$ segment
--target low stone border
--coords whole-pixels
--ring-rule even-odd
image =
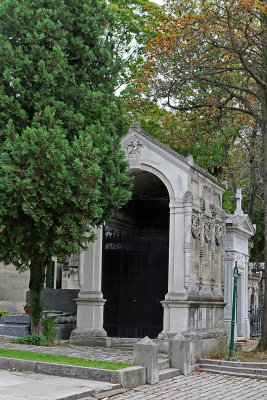
[[[36,361],[11,358],[4,357],[0,357],[0,369],[14,369],[18,371],[31,371],[37,373],[60,376],[83,379],[89,379],[102,381],[116,384],[120,384],[122,388],[133,388],[142,385],[146,383],[146,368],[137,366],[129,367],[117,370],[110,370],[98,368],[94,368],[52,363],[48,363]]]

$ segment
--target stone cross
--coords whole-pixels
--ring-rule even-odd
[[[236,207],[235,214],[243,214],[242,205],[242,191],[241,189],[237,189],[236,192]]]

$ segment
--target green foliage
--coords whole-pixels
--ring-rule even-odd
[[[231,212],[229,213],[233,213],[235,209],[234,199],[233,198],[231,190],[229,190],[229,189],[225,191],[222,197],[222,208],[225,210]]]
[[[45,346],[47,343],[46,337],[43,336],[36,333],[33,333],[33,334],[20,337],[16,338],[11,341],[14,343],[23,344],[38,345]]]
[[[110,29],[109,34],[113,42],[113,54],[122,58],[123,63],[123,67],[119,75],[119,85],[126,84],[134,77],[143,61],[145,46],[149,38],[155,35],[155,30],[156,28],[155,21],[161,12],[161,7],[155,3],[148,0],[113,0],[108,2],[108,6],[114,17]]]
[[[66,317],[64,316],[55,318],[54,321],[55,324],[69,324],[76,323],[76,316],[74,315],[70,315],[72,316],[66,316]]]
[[[14,315],[17,313],[10,311],[6,311],[0,308],[0,321],[2,321],[5,315],[6,316],[10,315]]]
[[[49,345],[54,343],[56,335],[56,329],[55,324],[52,317],[47,315],[43,318],[43,326],[42,332],[43,330],[43,335],[46,339],[47,344]]]
[[[58,254],[66,256],[95,239],[94,233],[85,234],[89,226],[95,226],[112,217],[114,211],[129,199],[129,176],[126,170],[127,166],[120,148],[118,134],[125,129],[118,103],[113,94],[121,64],[119,58],[114,59],[112,55],[112,43],[104,34],[112,19],[104,4],[97,0],[73,2],[53,0],[48,5],[44,0],[30,1],[3,0],[0,6],[0,73],[2,77],[0,87],[2,98],[0,109],[0,259],[6,263],[12,263],[21,269],[27,268],[32,260],[48,260],[50,256]]]
[[[113,93],[118,84],[122,63],[120,57],[113,53],[114,42],[108,33],[113,22],[113,16],[102,0],[82,0],[78,1],[52,0],[48,2],[44,0],[2,0],[0,4],[0,92],[1,96],[0,109],[0,260],[6,264],[13,263],[20,271],[30,267],[31,275],[30,281],[32,329],[40,333],[42,309],[42,291],[45,267],[53,255],[59,254],[64,257],[77,252],[96,238],[89,226],[98,226],[112,217],[114,212],[130,199],[130,179],[119,138],[125,130],[125,122],[122,116],[120,103]]]

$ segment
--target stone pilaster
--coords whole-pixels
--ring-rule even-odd
[[[98,238],[94,243],[89,243],[87,252],[83,252],[79,258],[80,263],[79,282],[81,289],[76,300],[77,306],[77,324],[76,328],[71,335],[70,342],[76,344],[106,344],[106,338],[107,334],[103,327],[103,310],[105,302],[101,289],[102,267],[102,228],[94,230]]]
[[[163,331],[160,333],[159,338],[169,337],[174,335],[178,332],[185,332],[188,328],[188,305],[185,301],[188,295],[187,291],[189,282],[191,257],[191,235],[192,213],[192,194],[186,191],[183,202],[176,203],[170,205],[169,254],[169,271],[168,292],[162,304],[164,308]]]
[[[185,257],[184,264],[184,287],[188,290],[190,273],[191,255],[191,237],[192,215],[192,202],[193,198],[191,192],[186,192],[186,193],[184,197],[184,259]]]

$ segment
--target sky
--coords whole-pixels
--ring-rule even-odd
[[[164,3],[164,1],[162,0],[149,0],[156,3],[160,5],[163,5]]]

